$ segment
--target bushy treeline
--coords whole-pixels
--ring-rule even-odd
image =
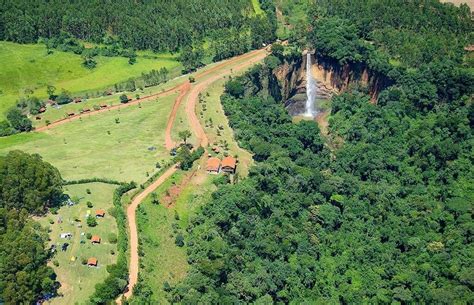
[[[97,43],[105,43],[112,38],[125,50],[130,49],[150,49],[154,51],[177,51],[185,46],[189,46],[198,41],[217,35],[217,40],[227,40],[229,34],[236,29],[242,36],[248,31],[254,45],[259,45],[270,38],[272,34],[260,29],[266,29],[268,21],[265,16],[254,16],[251,3],[247,0],[181,0],[171,1],[157,0],[141,2],[122,0],[110,2],[85,0],[75,1],[53,0],[54,1],[32,3],[28,0],[4,0],[0,12],[0,39],[24,43],[36,42],[40,37],[53,39],[61,36],[61,33],[68,33],[76,38]],[[82,53],[81,46],[71,45],[74,50]]]
[[[360,303],[408,303],[467,304],[474,302],[472,223],[474,180],[472,129],[474,122],[472,98],[474,83],[472,73],[464,67],[463,54],[452,57],[442,53],[431,54],[432,61],[418,61],[412,66],[408,51],[400,69],[389,62],[390,55],[382,46],[360,47],[364,37],[358,23],[349,33],[342,29],[353,27],[342,13],[330,17],[321,15],[310,30],[309,39],[321,56],[378,67],[377,72],[392,79],[393,83],[379,94],[376,105],[363,88],[353,89],[333,98],[327,141],[338,142],[328,151],[314,122],[292,123],[274,89],[271,71],[276,59],[267,59],[267,66],[253,69],[248,74],[228,82],[222,104],[241,146],[251,150],[257,163],[250,171],[249,177],[238,184],[221,187],[213,196],[212,200],[191,222],[187,239],[189,260],[192,267],[186,279],[172,289],[170,301],[186,303]],[[399,26],[409,28],[421,36],[424,31],[432,34],[438,26],[441,37],[445,31],[459,34],[456,39],[462,42],[464,32],[455,30],[441,21],[429,14],[433,28],[417,30],[401,17]],[[399,2],[382,1],[386,16],[397,16]],[[374,24],[379,11],[362,9],[368,2],[360,1],[361,10],[369,15]],[[429,10],[444,6],[424,1]],[[370,61],[384,58],[382,66]],[[453,19],[464,19],[460,14],[449,15]],[[384,27],[375,23],[374,30]],[[326,27],[320,20],[331,22]],[[459,51],[461,44],[453,45]]]
[[[47,232],[40,227],[37,223],[30,219],[31,214],[41,214],[51,207],[57,206],[62,195],[61,178],[58,171],[48,163],[42,161],[40,156],[27,154],[19,151],[12,151],[4,157],[0,157],[0,294],[0,302],[7,304],[33,304],[45,296],[55,294],[58,287],[53,269],[46,265],[51,253],[45,247],[48,240]]]

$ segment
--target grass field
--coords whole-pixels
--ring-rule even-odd
[[[81,92],[102,89],[115,83],[126,80],[131,77],[139,76],[143,72],[147,72],[153,69],[158,69],[165,67],[170,70],[179,69],[180,65],[174,56],[167,54],[158,54],[138,53],[137,64],[129,65],[127,58],[117,57],[96,57],[97,67],[92,70],[87,69],[82,66],[82,56],[71,53],[56,51],[48,56],[45,45],[39,44],[30,44],[24,45],[8,42],[0,42],[0,97],[0,119],[4,117],[5,111],[14,104],[16,100],[28,90],[33,91],[32,95],[42,98],[46,98],[46,86],[50,84],[55,86],[59,91],[62,87],[72,92]]]
[[[42,226],[50,229],[50,245],[57,245],[58,250],[50,263],[56,273],[61,284],[59,291],[63,296],[51,300],[50,304],[85,304],[94,291],[95,284],[103,281],[107,275],[106,266],[116,261],[116,244],[109,241],[109,235],[116,236],[117,232],[116,222],[109,212],[112,207],[112,201],[113,191],[117,186],[99,183],[65,186],[65,192],[73,198],[80,198],[79,203],[73,206],[65,206],[60,209],[57,215],[49,214],[39,220]],[[103,209],[107,211],[105,217],[97,220],[98,225],[94,227],[88,227],[85,220],[88,211],[94,214],[96,209]],[[93,268],[82,265],[81,259],[91,257],[98,258],[98,268]],[[81,236],[81,233],[101,236],[101,244],[93,245],[85,236]],[[60,239],[60,233],[72,233],[72,239]],[[65,242],[70,243],[66,251],[61,251],[61,245]],[[93,208],[87,208],[87,201],[92,202]],[[56,262],[60,265],[56,266],[52,262]],[[62,223],[57,222],[61,217]],[[79,218],[81,222],[74,221]],[[88,188],[91,194],[87,194]]]
[[[237,173],[243,177],[248,174],[248,170],[253,161],[252,156],[249,152],[239,147],[239,146],[234,137],[233,131],[230,127],[221,104],[220,98],[224,91],[224,85],[228,78],[217,81],[210,86],[203,93],[203,101],[197,105],[197,114],[205,131],[208,136],[210,145],[220,147],[222,158],[222,153],[226,152],[231,156],[237,156],[239,161],[237,168]],[[228,143],[227,150],[225,150],[226,145],[224,143]],[[239,74],[233,73],[234,77]],[[211,125],[210,119],[212,119],[212,123]]]
[[[186,246],[178,247],[175,243],[176,235],[181,234],[186,237],[186,228],[189,220],[204,203],[208,201],[215,186],[211,183],[214,177],[201,173],[197,179],[193,179],[181,189],[180,193],[172,207],[166,208],[162,204],[157,205],[152,203],[151,199],[147,198],[140,206],[137,214],[141,247],[144,254],[140,262],[141,267],[140,274],[144,282],[153,290],[152,301],[156,304],[168,304],[163,286],[164,283],[175,284],[184,278],[189,267],[186,254]],[[175,185],[180,185],[189,173],[179,171],[155,191],[161,202],[167,191]],[[131,304],[140,304],[138,299]]]
[[[6,154],[9,150],[18,149],[31,153],[39,153],[44,159],[58,168],[65,179],[76,179],[96,177],[107,178],[123,181],[135,181],[142,184],[147,178],[146,172],[150,175],[157,170],[155,166],[157,162],[170,159],[169,153],[164,149],[164,131],[176,94],[153,101],[142,103],[140,108],[136,105],[119,110],[114,110],[73,121],[41,133],[21,134],[4,138],[0,143],[0,154]],[[115,123],[117,118],[120,123]],[[151,151],[147,148],[155,148]]]

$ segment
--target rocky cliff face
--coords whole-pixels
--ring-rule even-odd
[[[341,65],[334,61],[329,60],[322,58],[316,57],[313,59],[312,74],[316,81],[317,87],[317,92],[316,101],[330,99],[333,95],[346,90],[352,85],[359,85],[367,88],[375,103],[378,93],[387,86],[387,80],[377,75],[373,75],[367,68],[361,65]],[[302,57],[290,63],[286,62],[277,68],[274,74],[279,83],[281,90],[285,106],[291,115],[296,115],[304,113],[306,98],[306,56],[300,56]]]

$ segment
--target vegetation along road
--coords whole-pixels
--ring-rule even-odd
[[[228,75],[234,71],[245,69],[264,59],[267,55],[266,49],[261,49],[234,58],[224,62],[206,71],[196,74],[197,82],[193,88],[187,81],[179,86],[180,93],[176,100],[169,117],[166,130],[165,145],[168,150],[174,147],[174,143],[171,138],[171,132],[174,120],[178,109],[183,99],[188,95],[186,99],[186,110],[187,118],[193,131],[197,137],[201,146],[207,146],[208,142],[207,137],[195,113],[195,109],[199,94],[214,82]],[[127,299],[132,295],[134,287],[138,280],[139,263],[138,248],[138,237],[136,219],[136,210],[140,203],[176,171],[176,166],[173,166],[167,170],[153,183],[142,192],[134,198],[127,210],[127,216],[129,225],[130,237],[130,249],[129,278],[128,291],[124,294]],[[203,77],[210,75],[207,79]],[[201,82],[200,78],[204,79]],[[118,299],[119,304],[121,299]],[[169,90],[177,89],[175,88]]]

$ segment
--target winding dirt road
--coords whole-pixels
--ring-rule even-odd
[[[138,278],[139,265],[138,246],[138,237],[136,221],[136,210],[140,203],[150,194],[172,175],[177,170],[176,166],[173,166],[166,171],[154,182],[146,188],[138,195],[133,199],[132,203],[128,206],[127,211],[127,216],[129,225],[130,235],[130,246],[131,250],[130,254],[129,275],[129,289],[124,295],[127,299],[131,296],[133,292],[133,288],[137,282]],[[119,299],[117,303],[121,303]]]
[[[180,105],[187,95],[185,109],[191,128],[199,140],[199,144],[205,148],[208,144],[208,138],[196,115],[195,110],[199,95],[207,87],[214,82],[235,71],[245,69],[262,60],[267,56],[266,50],[261,49],[233,58],[195,75],[198,82],[194,86],[188,81],[169,90],[174,90],[178,89],[180,93],[176,100],[168,119],[165,138],[165,145],[167,149],[174,148],[174,143],[171,136],[173,124]],[[140,203],[151,193],[172,175],[177,169],[176,164],[166,171],[153,183],[133,199],[131,204],[127,209],[127,215],[130,234],[129,282],[127,291],[124,295],[127,299],[131,297],[133,293],[133,288],[136,284],[138,280],[139,265],[138,244],[138,238],[136,218],[136,210]],[[216,74],[201,81],[200,79],[212,73]],[[117,303],[121,304],[121,296],[117,299]],[[249,59],[243,62],[239,62],[246,59]]]

